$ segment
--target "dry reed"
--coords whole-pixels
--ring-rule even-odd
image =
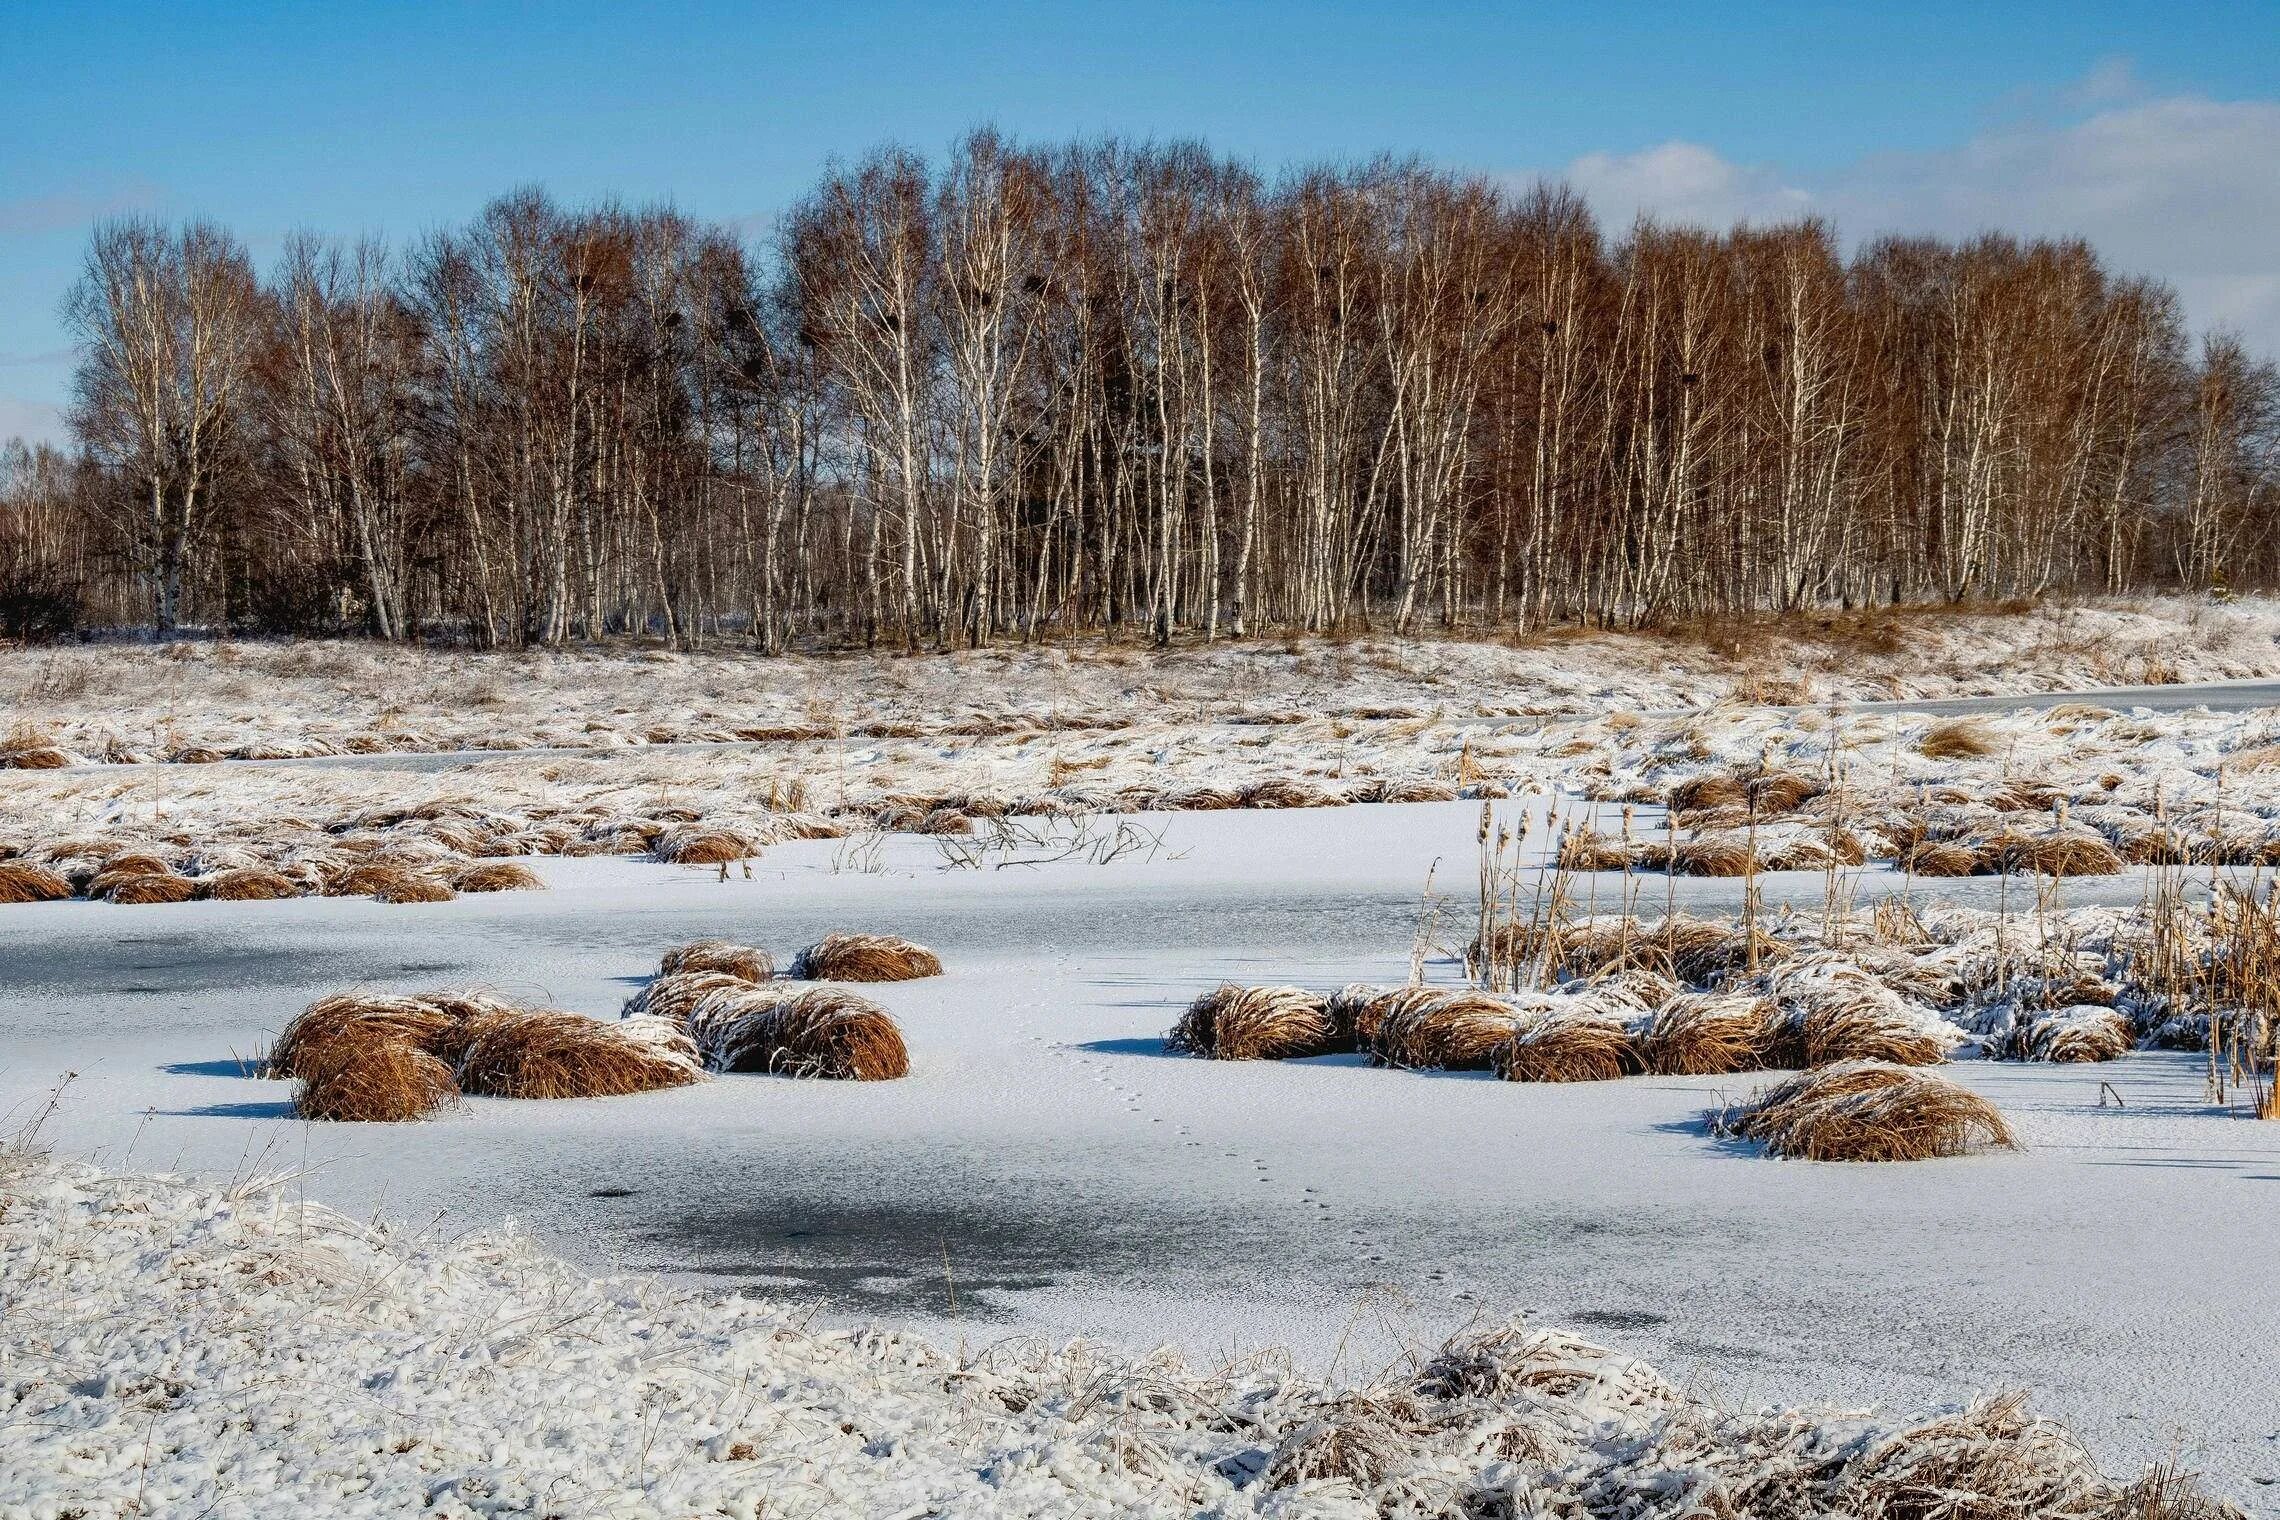
[[[933,952],[911,941],[893,936],[852,933],[832,933],[800,952],[792,965],[791,976],[806,980],[854,982],[888,982],[918,979],[942,974],[942,963]]]
[[[1552,1007],[1522,1014],[1513,1035],[1492,1051],[1492,1068],[1502,1080],[1557,1083],[1613,1080],[1643,1069],[1625,1024],[1597,1009]]]
[[[667,950],[661,959],[658,975],[665,976],[691,972],[713,972],[739,977],[750,982],[768,981],[774,974],[774,961],[766,950],[718,938],[711,938],[687,943]]]
[[[450,878],[451,889],[461,893],[481,893],[526,890],[543,890],[545,885],[539,876],[528,867],[509,860],[481,860],[460,868]]]
[[[449,1067],[435,1055],[397,1038],[337,1039],[315,1046],[301,1063],[300,1080],[292,1101],[296,1115],[305,1120],[356,1122],[406,1122],[421,1119],[458,1100],[460,1093]]]
[[[2088,1063],[2112,1061],[2129,1053],[2135,1042],[2129,1023],[2113,1008],[2084,1005],[2049,1011],[2026,1017],[2014,1028],[2006,1052],[2011,1058],[2058,1063]]]
[[[27,861],[13,860],[0,862],[0,905],[22,904],[63,900],[75,895],[70,881],[60,873],[46,866]]]
[[[495,1014],[479,1022],[459,1065],[459,1086],[469,1094],[522,1099],[589,1098],[615,1096],[686,1085],[702,1077],[696,1064],[618,1026],[573,1013],[540,1008]]]
[[[1380,1024],[1369,1052],[1378,1064],[1415,1069],[1482,1071],[1491,1069],[1497,1049],[1510,1041],[1515,1032],[1515,1010],[1510,1004],[1490,994],[1469,989],[1452,989],[1430,999],[1408,1000],[1389,1012]]]
[[[1686,993],[1662,1003],[1639,1041],[1639,1053],[1646,1070],[1657,1075],[1719,1075],[1759,1069],[1765,1065],[1766,1031],[1773,1025],[1776,1006],[1771,998],[1744,993]]]
[[[667,863],[686,865],[720,865],[746,859],[758,854],[758,847],[746,836],[735,831],[716,827],[683,827],[671,830],[658,838],[652,849],[655,859]]]
[[[749,985],[708,998],[691,1020],[691,1032],[704,1067],[715,1072],[763,1072],[800,1078],[870,1081],[899,1079],[909,1073],[908,1053],[898,1025],[886,1011],[855,993],[837,988],[810,988],[799,992],[777,985]]]
[[[291,878],[271,870],[250,867],[223,870],[201,879],[198,884],[203,896],[214,900],[235,901],[279,900],[303,895],[300,885]]]
[[[754,985],[754,980],[733,972],[713,971],[685,971],[662,974],[652,979],[623,1005],[621,1015],[628,1018],[648,1013],[686,1026],[700,1004],[715,993],[741,991]]]
[[[1353,1049],[1350,1035],[1341,1043],[1339,1026],[1321,997],[1297,987],[1223,984],[1197,997],[1184,1012],[1166,1039],[1167,1050],[1221,1060],[1279,1060],[1311,1057]]]
[[[2016,1148],[2016,1142],[1999,1112],[1989,1102],[1949,1079],[1913,1068],[1874,1061],[1850,1061],[1798,1074],[1759,1093],[1746,1106],[1713,1116],[1715,1132],[1758,1142],[1773,1156],[1820,1161],[1899,1161],[1963,1155],[1985,1148]]]

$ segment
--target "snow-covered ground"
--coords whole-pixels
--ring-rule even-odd
[[[1467,1324],[1520,1311],[1594,1335],[1731,1404],[1879,1401],[1904,1409],[2017,1386],[2081,1431],[2109,1472],[2181,1452],[2229,1495],[2267,1507],[2280,1458],[2269,1263],[2280,1240],[2280,1129],[2204,1107],[2198,1057],[2145,1052],[2099,1068],[1961,1062],[1948,1070],[1998,1103],[2027,1146],[2021,1153],[1879,1168],[1773,1162],[1707,1137],[1698,1116],[1751,1078],[1651,1078],[1557,1087],[1367,1068],[1356,1058],[1244,1065],[1167,1057],[1160,1038],[1193,993],[1222,979],[1327,985],[1406,976],[1428,873],[1452,900],[1442,939],[1460,939],[1470,904],[1477,803],[1148,815],[1162,843],[1113,862],[953,871],[933,840],[891,836],[857,857],[834,839],[774,844],[747,879],[620,858],[540,860],[551,890],[402,907],[349,898],[128,907],[82,902],[0,908],[0,1108],[22,1118],[74,1072],[43,1134],[65,1155],[220,1179],[290,1169],[292,1194],[454,1235],[514,1217],[575,1264],[820,1301],[823,1324],[882,1319],[967,1348],[1008,1336],[1097,1334],[1138,1349],[1168,1341],[1200,1360],[1283,1346],[1315,1373],[1356,1379]],[[320,991],[481,983],[606,1016],[678,941],[719,933],[786,952],[832,928],[901,932],[941,952],[948,975],[872,990],[904,1026],[915,1069],[905,1082],[831,1085],[742,1076],[631,1099],[470,1106],[432,1123],[381,1128],[299,1124],[283,1085],[241,1075],[238,1063]],[[2069,901],[2131,901],[2142,888],[2129,876],[2068,884]],[[1682,903],[1731,904],[1736,882],[1679,882]],[[1817,902],[1821,876],[1771,879],[1769,895]],[[1995,882],[1941,883],[1944,899],[1991,900]]]
[[[2280,675],[2280,603],[2261,598],[2220,605],[2173,597],[2128,603],[2056,604],[2021,613],[1929,610],[1795,618],[1674,637],[1563,631],[1520,642],[1365,637],[1343,642],[1258,640],[1164,651],[1094,642],[913,657],[575,652],[437,653],[358,643],[111,645],[18,653],[0,660],[0,750],[52,747],[66,762],[552,747],[611,749],[660,743],[821,737],[980,736],[1237,721],[1270,726],[1305,719],[1465,718],[1694,708],[1727,698],[1784,703],[1905,697],[1936,698]]]

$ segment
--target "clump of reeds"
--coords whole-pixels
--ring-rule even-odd
[[[322,891],[325,896],[370,896],[380,901],[395,903],[424,902],[448,900],[455,895],[447,885],[411,867],[391,862],[368,861],[335,871],[324,880]]]
[[[198,896],[199,888],[195,881],[169,871],[123,871],[108,869],[96,875],[89,885],[88,896],[121,905],[142,905],[176,903],[190,900]]]
[[[1722,834],[1686,841],[1668,851],[1667,869],[1674,874],[1708,878],[1734,878],[1749,875],[1757,863],[1747,838],[1734,834]]]
[[[407,1041],[376,1034],[363,1038],[334,1038],[307,1049],[299,1064],[300,1081],[292,1099],[295,1113],[305,1120],[357,1122],[406,1122],[421,1119],[459,1100],[460,1092],[449,1066],[437,1056]]]
[[[899,1079],[909,1073],[908,1053],[898,1025],[886,1011],[857,994],[838,988],[817,987],[795,992],[781,984],[748,986],[709,997],[691,1019],[690,1030],[704,1068],[718,1072],[760,1072],[804,1078],[868,1081]]]
[[[1557,862],[1560,869],[1573,872],[1623,871],[1630,863],[1630,852],[1620,840],[1587,828],[1569,831],[1561,842]]]
[[[432,1051],[460,1011],[440,1004],[434,996],[399,996],[348,992],[315,1000],[285,1026],[266,1058],[266,1068],[272,1076],[306,1077],[317,1051],[329,1044],[367,1045],[376,1042],[405,1044]]]
[[[1991,869],[2056,877],[2118,874],[2125,868],[2122,858],[2102,835],[2079,829],[2038,834],[2006,833],[1991,841],[1981,853]]]
[[[1333,1027],[1333,1040],[1340,1051],[1369,1051],[1374,1048],[1385,1021],[1405,1008],[1423,1005],[1447,995],[1449,988],[1414,984],[1391,986],[1357,983],[1347,985],[1326,999],[1323,1005]]]
[[[2016,1142],[1999,1112],[1987,1101],[1954,1081],[1920,1069],[1864,1059],[1802,1072],[1755,1095],[1747,1105],[1711,1116],[1713,1131],[1763,1144],[1769,1154],[1787,1158],[1829,1161],[1899,1161],[1963,1155],[1987,1148],[2016,1148]]]
[[[719,865],[747,859],[759,853],[757,845],[745,835],[730,829],[707,826],[687,826],[673,829],[660,836],[652,847],[654,858],[665,863],[689,865]]]
[[[1579,1082],[1614,1080],[1642,1069],[1625,1023],[1595,1008],[1553,1007],[1522,1013],[1512,1036],[1493,1049],[1491,1067],[1502,1080],[1532,1082]]]
[[[279,872],[257,867],[244,867],[219,871],[200,880],[198,886],[204,896],[213,900],[236,901],[278,900],[303,895],[299,883]]]
[[[658,975],[665,976],[691,972],[709,972],[727,974],[752,982],[767,981],[774,975],[773,958],[766,950],[718,938],[690,942],[667,950],[661,959]]]
[[[918,979],[942,974],[943,966],[934,952],[911,941],[894,936],[853,933],[832,933],[798,953],[790,975],[803,980],[858,982],[888,982]]]
[[[647,1013],[685,1025],[703,1001],[718,992],[743,990],[753,985],[753,980],[737,973],[720,971],[683,971],[663,974],[652,979],[623,1005],[622,1016],[630,1018]]]
[[[1242,806],[1255,809],[1283,809],[1337,806],[1343,799],[1337,794],[1307,781],[1286,777],[1270,777],[1246,787],[1241,794]]]
[[[454,900],[457,894],[451,886],[440,880],[422,873],[407,870],[399,872],[373,889],[369,894],[375,901],[392,904],[430,903]]]
[[[73,757],[59,748],[41,743],[0,751],[0,768],[27,769],[58,769],[70,766]]]
[[[1967,845],[1953,840],[1927,840],[1910,847],[1901,858],[1901,867],[1907,874],[1928,878],[1958,878],[1982,874],[1982,858],[1978,851]]]
[[[2012,1031],[2005,1053],[2015,1059],[2062,1063],[2106,1062],[2127,1055],[2134,1045],[2134,1034],[2126,1018],[2110,1007],[2086,1005],[2056,1009],[2024,1017]]]
[[[545,883],[528,867],[510,860],[481,860],[463,867],[451,875],[449,883],[453,890],[462,893],[481,893],[526,890],[543,890]]]
[[[1341,1042],[1339,1025],[1320,996],[1295,986],[1242,986],[1227,982],[1197,997],[1183,1013],[1166,1040],[1167,1050],[1221,1060],[1273,1060],[1306,1058],[1353,1049],[1350,1033]]]
[[[471,1094],[520,1099],[586,1098],[616,1096],[684,1085],[700,1080],[697,1063],[635,1032],[575,1013],[544,1009],[520,1009],[479,1020],[457,1071],[461,1090]]]
[[[1969,718],[1952,718],[1932,724],[1917,742],[1918,751],[1929,759],[1975,758],[1991,754],[1996,747],[1993,736],[1984,723]]]
[[[1785,1010],[1806,1067],[1865,1060],[1908,1066],[1932,1065],[1945,1060],[1959,1037],[1952,1026],[1939,1019],[1918,1016],[1899,995],[1859,974],[1802,991]],[[1769,1050],[1769,1064],[1793,1064],[1772,1056],[1791,1054],[1791,1050]]]
[[[23,860],[0,861],[0,906],[63,900],[74,896],[72,884],[64,875],[46,866]]]
[[[1720,1075],[1760,1069],[1766,1065],[1766,1032],[1775,1025],[1776,1005],[1772,998],[1746,993],[1684,993],[1660,1005],[1639,1041],[1639,1056],[1647,1071],[1660,1075]]]
[[[1380,1024],[1369,1051],[1377,1064],[1423,1070],[1482,1071],[1490,1070],[1498,1048],[1510,1041],[1517,1027],[1513,1005],[1489,993],[1468,989],[1452,989],[1428,999],[1405,1000],[1389,1012]]]

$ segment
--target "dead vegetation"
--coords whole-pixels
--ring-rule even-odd
[[[910,1059],[898,1024],[883,1008],[844,988],[816,987],[799,990],[774,982],[724,990],[706,998],[689,1020],[689,1031],[704,1068],[716,1072],[758,1072],[799,1078],[864,1081],[894,1080],[908,1075]]]
[[[295,1114],[304,1120],[394,1123],[424,1119],[460,1100],[460,1092],[450,1067],[432,1053],[405,1041],[382,1038],[369,1040],[338,1039],[310,1048],[299,1062],[299,1081],[292,1100]]]
[[[0,860],[0,905],[37,903],[68,899],[75,895],[72,883],[60,873],[46,866],[23,860]]]
[[[694,972],[720,973],[750,982],[765,982],[774,975],[774,959],[766,950],[713,937],[688,943],[667,950],[661,958],[658,976],[665,977]]]
[[[699,1080],[702,1074],[695,1056],[637,1031],[629,1034],[626,1021],[614,1025],[579,1014],[545,1009],[519,1009],[478,1020],[458,1069],[459,1086],[468,1094],[517,1099],[556,1099],[612,1097],[686,1085]]]
[[[1286,1060],[1353,1050],[1352,1024],[1341,1029],[1321,997],[1296,987],[1223,984],[1193,1000],[1166,1040],[1167,1050],[1221,1060]]]
[[[1544,1009],[1523,1015],[1511,1036],[1492,1050],[1492,1068],[1498,1077],[1506,1081],[1567,1083],[1614,1080],[1643,1070],[1626,1024],[1597,1010]]]
[[[894,936],[843,932],[830,934],[799,952],[792,965],[790,975],[801,980],[855,982],[895,982],[942,975],[943,966],[934,952],[911,941]]]
[[[1761,1069],[1768,1065],[1769,1033],[1777,1015],[1777,1004],[1768,996],[1745,993],[1679,993],[1659,1007],[1639,1040],[1639,1058],[1646,1071],[1659,1075],[1721,1075]]]
[[[480,860],[454,871],[449,880],[450,887],[457,893],[484,893],[506,891],[543,890],[545,883],[530,868],[514,861],[502,860]]]
[[[1511,1041],[1516,1029],[1516,1011],[1510,1003],[1492,994],[1471,989],[1450,989],[1430,998],[1404,1000],[1390,1010],[1379,1025],[1369,1053],[1376,1064],[1417,1070],[1490,1071],[1499,1048]]]
[[[1851,1060],[1801,1073],[1759,1093],[1744,1106],[1712,1115],[1714,1132],[1760,1143],[1771,1156],[1808,1160],[1862,1162],[1903,1161],[1959,1156],[1991,1148],[2014,1149],[2017,1144],[1999,1112],[1987,1101],[1952,1080],[1915,1068],[1872,1060]]]

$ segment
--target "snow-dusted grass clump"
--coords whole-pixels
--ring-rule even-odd
[[[2238,1515],[2161,1473],[2129,1486],[2105,1479],[2075,1439],[2009,1395],[1914,1419],[1847,1411],[1730,1409],[1690,1395],[1639,1362],[1554,1329],[1490,1324],[1371,1384],[1325,1387],[1266,1357],[1209,1372],[1087,1345],[1006,1345],[952,1354],[890,1329],[820,1330],[784,1307],[575,1275],[509,1235],[435,1240],[365,1226],[257,1184],[223,1190],[57,1165],[16,1153],[0,1157],[0,1364],[10,1368],[0,1429],[0,1512],[34,1515],[480,1515],[935,1516],[948,1520],[1179,1514],[1294,1517],[1843,1514],[1889,1520],[1935,1514],[2121,1520]]]

